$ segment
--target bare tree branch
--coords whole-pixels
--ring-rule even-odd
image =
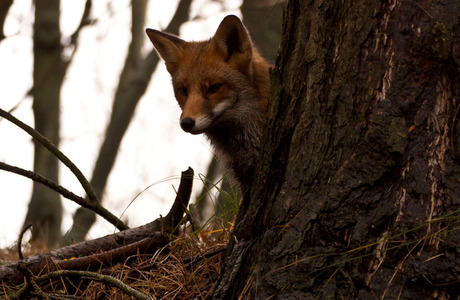
[[[83,27],[92,23],[92,21],[89,16],[90,16],[91,9],[92,5],[92,1],[91,0],[87,0],[85,4],[84,12],[83,12],[81,20],[79,25],[75,32],[71,35],[71,44],[76,45],[77,43],[78,37],[80,32]]]
[[[106,209],[98,202],[90,202],[85,199],[81,197],[76,195],[70,191],[58,184],[48,178],[34,172],[0,162],[0,169],[14,173],[26,177],[42,184],[57,192],[66,198],[75,202],[81,206],[93,211],[102,217],[115,226],[119,231],[129,229],[129,228],[126,224]]]
[[[98,202],[97,196],[88,181],[81,172],[72,161],[65,156],[62,152],[53,145],[53,143],[34,129],[13,116],[7,112],[0,108],[0,116],[8,120],[19,127],[25,131],[41,144],[60,160],[63,164],[67,166],[71,172],[75,175],[78,180],[87,194],[90,200]]]

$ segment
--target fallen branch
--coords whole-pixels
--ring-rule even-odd
[[[173,205],[170,211],[165,217],[161,217],[152,222],[142,226],[126,230],[93,240],[79,243],[42,254],[37,255],[22,259],[0,267],[0,280],[7,284],[18,284],[22,282],[24,277],[22,273],[17,270],[19,264],[23,264],[35,274],[44,274],[61,269],[94,269],[102,266],[116,263],[122,261],[129,256],[139,253],[151,253],[170,242],[170,235],[176,232],[186,210],[191,194],[193,179],[193,170],[189,167],[187,171],[182,172],[181,180],[177,195]]]

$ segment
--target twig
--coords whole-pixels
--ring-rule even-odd
[[[146,295],[127,285],[121,281],[114,277],[109,275],[103,275],[98,273],[86,271],[65,270],[61,270],[55,271],[39,277],[38,278],[34,278],[30,270],[25,267],[20,269],[21,271],[27,279],[26,285],[22,288],[15,294],[11,294],[8,296],[14,299],[25,296],[30,288],[24,288],[28,285],[32,285],[35,292],[39,294],[42,297],[46,298],[45,293],[40,289],[39,284],[45,283],[52,279],[64,277],[76,277],[80,279],[86,279],[105,283],[106,284],[111,285],[117,288],[126,294],[138,299],[142,300],[147,299],[153,299],[147,295]]]
[[[70,159],[69,159],[58,149],[54,146],[52,142],[38,132],[34,129],[13,116],[7,112],[0,108],[0,116],[6,119],[25,131],[46,148],[61,161],[64,165],[68,167],[73,174],[74,174],[82,186],[91,201],[99,202],[96,194],[87,180],[82,173]]]
[[[62,195],[64,197],[75,202],[81,206],[93,211],[105,219],[112,224],[121,231],[129,228],[124,222],[119,219],[109,211],[102,206],[99,202],[90,202],[79,196],[75,194],[63,187],[57,184],[51,180],[41,175],[28,170],[6,164],[7,163],[0,162],[0,169],[14,173],[29,178],[46,186]]]
[[[228,247],[224,247],[219,249],[218,249],[208,253],[206,253],[202,255],[201,254],[197,256],[184,259],[182,262],[184,263],[186,268],[188,268],[192,267],[192,265],[197,263],[203,260],[203,259],[207,259],[225,252],[227,248]]]
[[[92,22],[90,15],[92,5],[92,1],[91,0],[87,0],[85,4],[85,7],[78,27],[75,31],[70,37],[70,45],[73,46],[72,52],[66,64],[68,66],[73,59],[78,47],[78,39],[81,29],[86,26],[91,24]]]
[[[183,218],[184,213],[187,211],[187,206],[189,202],[192,190],[194,173],[193,169],[190,166],[187,170],[182,172],[181,177],[179,188],[173,205],[170,211],[165,218],[169,222],[167,226],[173,225],[173,230],[168,234],[172,235],[180,224],[180,222]]]
[[[24,258],[22,252],[22,244],[23,236],[26,231],[32,227],[32,223],[28,223],[28,224],[24,226],[20,233],[18,238],[17,247],[18,251],[19,259],[23,259]]]
[[[14,297],[14,296],[11,298],[23,298],[30,291],[30,287],[32,287],[36,294],[42,298],[46,299],[46,295],[44,293],[38,285],[35,280],[33,273],[27,268],[25,264],[19,264],[18,266],[18,270],[23,274],[26,279],[26,282],[23,288],[18,291],[19,294]]]
[[[87,0],[85,4],[84,13],[83,11],[82,17],[80,21],[80,23],[78,27],[75,31],[71,36],[71,44],[76,45],[77,43],[78,37],[80,32],[83,27],[92,23],[92,22],[89,16],[90,16],[91,9],[92,5],[92,1],[91,0]]]
[[[58,277],[76,277],[83,278],[105,283],[113,286],[117,288],[128,295],[132,296],[136,299],[153,299],[147,295],[146,295],[127,285],[113,276],[99,274],[99,273],[85,271],[63,270],[59,270],[61,271],[56,271],[43,276],[40,278],[39,282],[46,282],[50,279]]]

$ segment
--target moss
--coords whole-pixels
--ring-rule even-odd
[[[390,112],[386,112],[382,113],[378,113],[370,115],[370,121],[373,126],[372,132],[370,135],[371,139],[375,141],[379,141],[385,143],[391,152],[399,153],[403,153],[407,145],[408,133],[408,128],[405,119],[402,117],[394,116],[387,114]]]
[[[436,21],[432,21],[435,23],[431,25],[431,30],[423,38],[423,44],[426,49],[428,55],[441,59],[447,59],[450,51],[451,37],[444,24]]]
[[[404,118],[392,118],[389,128],[386,140],[388,146],[389,145],[392,151],[392,152],[403,153],[407,145],[408,131]]]

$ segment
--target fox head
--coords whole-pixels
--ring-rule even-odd
[[[180,124],[183,130],[192,134],[198,134],[206,132],[211,128],[227,123],[236,118],[244,118],[243,110],[254,109],[259,106],[260,92],[257,87],[256,71],[253,65],[254,57],[261,57],[253,47],[247,31],[237,16],[227,16],[222,21],[215,34],[210,40],[198,42],[187,42],[174,35],[151,29],[145,31],[159,54],[165,62],[167,70],[171,74],[175,96],[182,110]],[[268,64],[266,65],[264,76],[268,78]]]

